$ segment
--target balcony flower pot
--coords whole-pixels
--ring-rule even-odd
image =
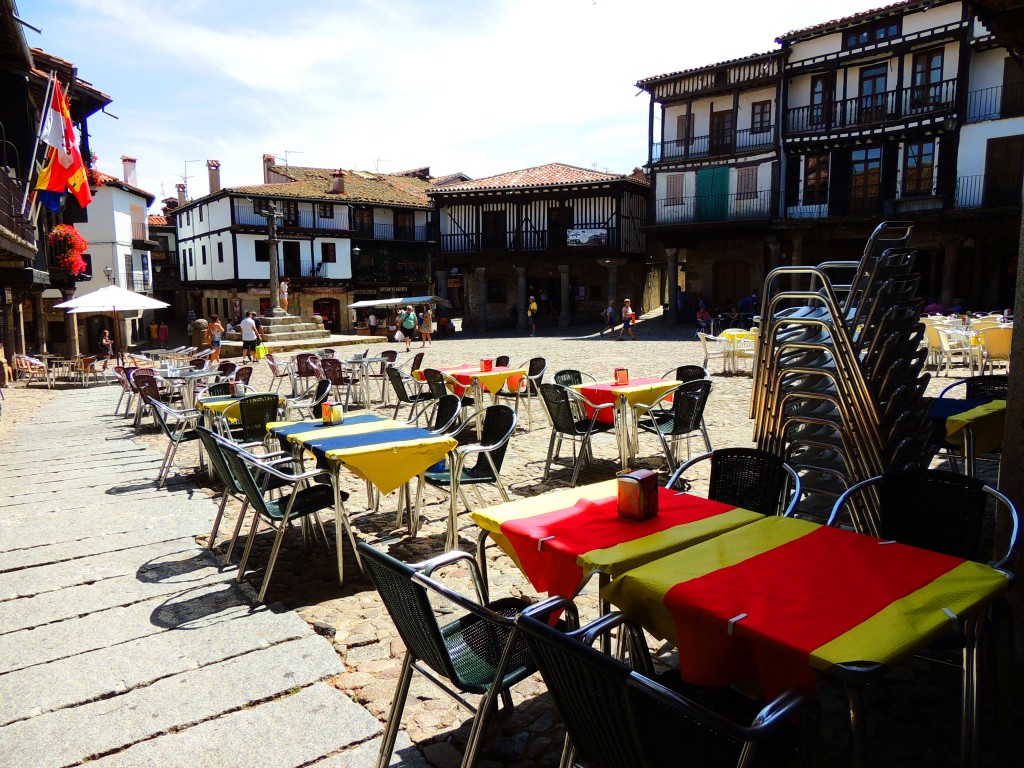
[[[54,227],[48,235],[48,243],[50,247],[53,266],[59,269],[68,270],[73,277],[85,273],[87,266],[82,255],[88,247],[88,243],[72,225],[60,224]]]

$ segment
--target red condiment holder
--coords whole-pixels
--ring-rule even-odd
[[[658,495],[657,474],[649,470],[641,469],[626,473],[619,473],[617,480],[617,512],[620,517],[639,520],[645,520],[658,515]]]
[[[493,367],[493,360],[488,358],[480,359],[480,371],[485,372],[492,371]]]
[[[627,385],[629,380],[627,368],[615,368],[613,372],[614,376],[615,385]]]

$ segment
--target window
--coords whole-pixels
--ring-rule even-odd
[[[881,147],[855,149],[851,154],[850,183],[850,197],[851,211],[860,212],[872,211],[876,208],[880,189],[881,161]]]
[[[737,168],[736,200],[748,200],[757,198],[757,166]]]
[[[202,265],[206,265],[207,259],[206,246],[202,244],[201,249],[201,261]]]
[[[676,137],[675,142],[676,146],[682,146],[693,143],[694,135],[694,117],[692,113],[678,115],[676,119]]]
[[[268,209],[268,201],[261,199],[253,199],[253,208],[254,212],[258,215],[263,215]]]
[[[805,159],[804,171],[803,200],[803,205],[813,205],[826,204],[828,200],[829,172],[829,154],[808,155]]]
[[[327,219],[334,219],[334,207],[332,203],[318,203],[318,214],[320,218]]]
[[[925,141],[921,142],[907,143],[905,147],[903,169],[903,194],[907,196],[931,194],[932,189],[934,162],[934,141]]]
[[[373,217],[372,210],[368,208],[356,208],[353,212],[353,225],[355,230],[359,232],[368,234],[372,236],[373,232]]]
[[[218,241],[217,246],[217,259],[218,263],[224,263],[224,253],[223,242]]]
[[[900,36],[901,19],[897,18],[883,19],[855,27],[845,32],[843,39],[843,47],[848,49],[893,39]]]
[[[86,266],[83,276],[90,279],[93,277],[93,269],[92,258],[91,254],[87,253],[82,253],[82,259]]]
[[[283,211],[284,225],[294,227],[299,225],[298,201],[292,200],[287,200],[282,202]]]
[[[204,215],[203,208],[204,207],[200,206],[197,208],[198,214],[198,219],[200,223],[204,221]]]
[[[887,116],[887,96],[886,87],[888,68],[887,63],[861,68],[860,75],[859,122],[863,124],[882,121]]]
[[[504,210],[484,211],[482,215],[482,246],[487,249],[503,249],[507,247],[507,237],[506,226],[507,216]]]
[[[394,235],[395,239],[406,240],[415,240],[415,221],[413,211],[395,211],[395,231]]]
[[[186,211],[185,213],[186,225],[187,226],[191,226],[191,211]]]
[[[336,244],[332,242],[321,242],[321,263],[336,263]]]
[[[728,152],[732,150],[734,119],[732,108],[725,110],[711,112],[710,127],[709,148],[712,153]]]
[[[911,109],[921,108],[937,105],[943,102],[942,82],[943,78],[943,50],[939,49],[915,54],[913,60],[911,99]]]
[[[488,303],[506,303],[506,281],[491,279],[487,281],[487,299]]]
[[[771,100],[765,100],[752,103],[751,109],[751,133],[765,133],[770,131],[771,127]]]
[[[829,105],[831,97],[830,76],[826,74],[812,76],[811,84],[811,98],[809,114],[809,121],[811,126],[823,126],[828,123]]]
[[[191,246],[187,251],[187,258],[189,267],[194,267],[193,258],[193,252]]]
[[[255,260],[258,262],[269,262],[269,248],[267,240],[258,240],[254,242],[255,256]]]
[[[684,204],[683,196],[684,194],[684,174],[678,173],[676,174],[670,174],[666,176],[666,193],[665,206],[676,206]]]

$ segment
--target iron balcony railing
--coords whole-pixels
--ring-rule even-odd
[[[136,292],[147,293],[149,292],[151,284],[149,271],[145,270],[135,270],[130,274],[129,281],[131,285],[131,290]]]
[[[655,225],[771,218],[774,214],[774,205],[775,195],[769,190],[745,193],[700,195],[660,199],[655,202]]]
[[[832,130],[875,126],[906,117],[918,117],[953,110],[956,96],[957,81],[953,79],[936,83],[883,92],[827,103],[787,109],[785,127],[787,134],[823,132]]]
[[[445,253],[459,253],[489,251],[522,252],[531,251],[544,251],[552,248],[575,247],[583,248],[592,247],[618,247],[617,228],[596,224],[572,227],[581,230],[601,230],[607,233],[605,238],[595,232],[586,243],[569,243],[566,231],[529,230],[488,233],[458,233],[441,235],[441,251]]]
[[[5,172],[0,172],[0,226],[30,244],[35,244],[35,230],[30,219],[21,213],[21,203],[23,191],[15,181]]]
[[[652,145],[652,162],[665,162],[732,154],[742,152],[771,150],[774,146],[774,126],[769,125],[756,130],[750,129],[714,133],[709,135],[699,136],[656,143]]]
[[[259,209],[250,204],[235,203],[235,217],[238,224],[250,226],[265,226],[267,222],[266,215]],[[314,212],[307,210],[297,210],[299,211],[278,214],[278,226],[289,228],[314,228]]]
[[[966,122],[971,123],[1020,116],[1024,115],[1024,82],[992,87],[969,92],[967,99]]]
[[[374,224],[373,229],[373,238],[380,240],[393,240],[416,241],[422,242],[428,240],[428,227],[424,226],[415,226],[384,224]]]
[[[954,199],[954,208],[978,208],[984,205],[984,174],[979,175],[963,176],[957,178]]]

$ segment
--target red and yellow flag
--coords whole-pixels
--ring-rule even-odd
[[[51,103],[45,116],[41,139],[49,145],[46,162],[38,177],[35,188],[39,194],[40,202],[55,211],[59,210],[61,197],[67,190],[73,194],[81,207],[85,208],[92,200],[84,165],[73,126],[67,102],[59,82],[55,78]]]

